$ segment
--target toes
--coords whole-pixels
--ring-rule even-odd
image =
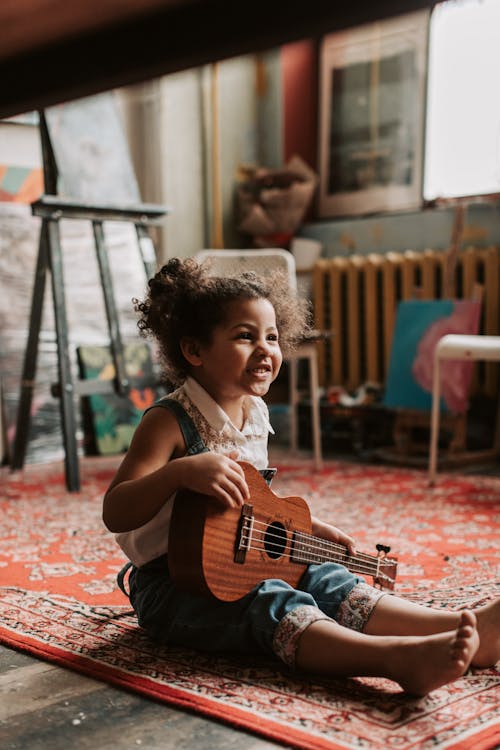
[[[470,638],[473,634],[475,630],[476,629],[470,626],[462,626],[458,628],[456,635],[457,640],[460,639],[466,640]]]
[[[468,643],[456,643],[452,645],[451,649],[452,659],[456,660],[463,657],[464,659],[467,655],[468,648],[467,650]]]
[[[472,611],[466,610],[462,612],[461,611],[461,615],[459,623],[459,627],[465,626],[469,626],[475,630],[477,622],[475,614]]]
[[[473,636],[476,629],[476,617],[472,611],[465,611],[461,613],[459,622],[456,631],[456,642],[462,641],[464,643]]]
[[[452,648],[457,649],[467,650],[472,642],[474,633],[475,632],[473,629],[469,629],[465,632],[460,631],[456,634],[452,644]]]

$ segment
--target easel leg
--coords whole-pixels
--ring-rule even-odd
[[[107,253],[102,222],[93,220],[93,227],[94,237],[101,282],[103,291],[110,338],[110,346],[115,372],[116,389],[119,395],[126,395],[130,387],[125,365],[123,346],[120,331],[117,311]]]
[[[78,491],[80,487],[76,437],[76,426],[74,396],[74,391],[69,353],[68,328],[67,324],[61,246],[60,242],[59,223],[55,220],[48,220],[48,250],[49,254],[57,340],[61,415],[65,453],[65,467],[67,488],[71,491]]]
[[[21,470],[24,464],[29,431],[32,400],[37,366],[39,337],[42,317],[46,281],[47,265],[47,255],[48,235],[46,226],[43,222],[40,234],[38,255],[33,288],[28,337],[25,353],[21,381],[20,395],[11,466],[12,470]]]

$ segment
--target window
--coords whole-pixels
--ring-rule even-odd
[[[419,209],[423,201],[500,194],[500,99],[497,80],[500,70],[500,0],[447,0],[436,4],[432,12],[423,11],[328,35],[323,40],[320,60],[319,217],[331,217]]]
[[[321,67],[319,157],[320,161],[319,214],[325,217],[417,208],[421,205],[425,86],[429,11],[425,10],[329,35],[324,38],[321,50]]]
[[[428,200],[500,193],[500,97],[498,93],[498,78],[500,70],[500,2],[496,0],[459,0],[439,4],[433,9],[430,25],[426,137],[424,171],[424,198]]]

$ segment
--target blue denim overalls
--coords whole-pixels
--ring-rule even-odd
[[[352,574],[344,567],[335,563],[308,566],[296,589],[280,579],[267,579],[256,586],[238,601],[226,602],[182,591],[175,586],[169,576],[168,555],[163,555],[138,568],[129,563],[118,575],[119,586],[129,599],[137,615],[139,624],[155,639],[164,643],[213,652],[275,654],[273,647],[273,636],[277,626],[283,617],[294,609],[305,605],[316,607],[333,620],[339,606],[355,585],[364,580]],[[191,418],[180,404],[172,399],[163,399],[155,405],[170,409],[178,420],[187,447],[187,456],[208,450],[202,440]],[[268,484],[276,472],[273,468],[261,471]],[[130,593],[125,592],[124,577],[128,570]]]

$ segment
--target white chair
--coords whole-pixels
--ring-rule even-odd
[[[225,250],[202,250],[196,254],[196,260],[201,262],[207,259],[211,260],[211,272],[215,275],[224,275],[239,274],[245,271],[252,271],[262,275],[269,275],[279,269],[288,275],[291,289],[297,289],[295,261],[291,253],[282,249],[273,248],[271,249]],[[314,456],[316,469],[320,470],[322,465],[321,431],[320,422],[320,400],[316,343],[305,340],[287,360],[289,367],[289,386],[291,414],[290,435],[290,444],[293,451],[298,449],[298,407],[300,396],[298,385],[298,362],[302,359],[308,360],[310,398]]]
[[[431,427],[429,462],[429,484],[434,484],[436,478],[440,409],[441,385],[440,366],[441,360],[471,360],[500,361],[500,336],[474,335],[448,334],[441,338],[436,346],[434,353],[432,396]],[[498,434],[494,441],[498,443]],[[495,450],[499,447],[495,445]]]

